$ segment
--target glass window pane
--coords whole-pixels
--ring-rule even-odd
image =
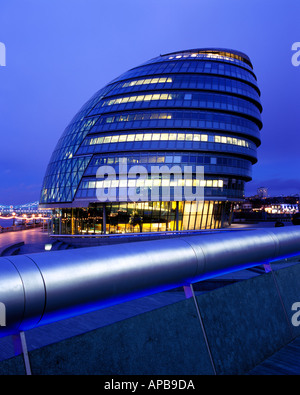
[[[152,140],[160,140],[160,133],[154,133],[152,136]]]
[[[130,141],[134,141],[136,135],[132,134],[134,135],[128,135],[127,138],[128,143]]]

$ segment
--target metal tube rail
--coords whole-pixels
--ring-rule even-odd
[[[91,247],[69,250],[48,252],[0,258],[0,306],[5,306],[6,326],[0,327],[0,337],[26,330],[52,322],[151,294],[245,268],[249,268],[270,261],[300,254],[300,227],[293,227],[229,232],[211,233],[194,236]]]

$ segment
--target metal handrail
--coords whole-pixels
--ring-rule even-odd
[[[229,228],[209,229],[192,230],[168,231],[143,232],[105,233],[97,233],[67,234],[50,234],[50,238],[63,238],[67,239],[72,238],[78,239],[83,238],[130,238],[138,237],[139,238],[145,236],[149,236],[154,238],[158,236],[172,236],[183,235],[188,236],[193,235],[197,235],[210,233],[225,232],[231,231],[232,232],[252,230],[245,228],[246,229],[233,228],[227,227]]]
[[[294,227],[229,232],[207,233],[200,235],[99,246],[69,250],[48,252],[0,258],[0,302],[6,306],[6,326],[0,327],[0,336],[4,336],[109,306],[158,292],[193,283],[209,278],[276,260],[300,254],[300,227]]]

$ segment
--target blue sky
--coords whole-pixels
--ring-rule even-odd
[[[262,94],[263,114],[262,144],[258,151],[258,162],[253,168],[253,181],[247,184],[246,195],[254,194],[259,186],[268,186],[270,195],[300,193],[299,135],[300,123],[299,113],[300,77],[300,68],[292,65],[292,43],[300,41],[299,17],[300,13],[300,0],[279,1],[275,0],[103,0],[0,0],[0,41],[6,45],[6,67],[0,67],[0,204],[17,204],[38,200],[42,181],[51,154],[64,129],[83,103],[87,100],[100,88],[122,73],[160,54],[183,49],[207,47],[224,47],[243,51],[251,58]]]

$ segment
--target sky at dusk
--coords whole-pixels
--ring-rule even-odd
[[[263,129],[261,133],[262,143],[258,150],[258,163],[253,166],[253,180],[246,185],[246,196],[253,195],[260,186],[268,187],[270,196],[300,193],[300,67],[294,67],[291,61],[293,43],[300,42],[300,0],[146,0],[0,0],[0,41],[6,46],[6,66],[0,68],[0,204],[18,204],[39,200],[41,185],[48,162],[58,140],[71,119],[79,109],[96,91],[127,70],[161,54],[191,48],[216,47],[236,49],[246,53],[251,59],[261,92]]]

